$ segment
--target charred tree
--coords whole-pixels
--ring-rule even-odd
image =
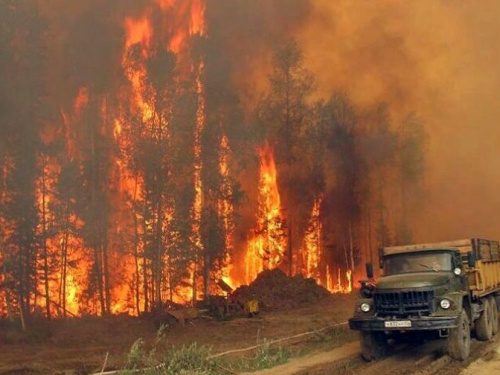
[[[49,286],[49,254],[47,241],[49,236],[48,229],[48,205],[47,198],[48,194],[47,177],[48,170],[47,169],[47,157],[42,154],[41,173],[41,184],[40,188],[41,198],[41,237],[42,249],[43,271],[44,294],[46,317],[50,320],[51,316]]]
[[[398,146],[397,133],[391,128],[390,113],[387,103],[381,103],[373,112],[369,114],[367,121],[369,125],[362,142],[363,150],[363,157],[367,164],[370,173],[371,185],[372,187],[368,193],[376,214],[374,234],[376,238],[378,247],[388,246],[393,243],[391,227],[388,221],[388,202],[386,196],[391,193],[387,190],[393,185],[388,182],[394,181],[396,164],[395,164]],[[369,214],[372,221],[374,215]]]
[[[414,112],[407,115],[400,127],[398,135],[399,137],[399,145],[398,156],[400,179],[401,212],[400,219],[396,228],[396,240],[398,244],[409,244],[412,240],[412,233],[409,221],[408,208],[416,200],[421,196],[423,177],[425,173],[426,163],[426,149],[428,138],[425,128],[421,119]]]
[[[40,144],[39,136],[45,116],[42,110],[46,94],[43,78],[45,74],[45,23],[39,12],[37,2],[28,0],[23,2],[5,1],[0,6],[0,28],[2,32],[0,38],[0,65],[4,74],[0,107],[7,110],[1,114],[2,133],[6,141],[3,161],[7,161],[9,166],[5,181],[5,188],[8,198],[3,215],[3,223],[11,227],[3,236],[9,245],[8,252],[3,260],[8,276],[10,291],[15,298],[21,315],[28,322],[32,310],[37,290],[37,266],[39,239],[37,235],[38,215],[36,200],[36,181],[38,174],[36,159]],[[23,40],[23,43],[16,43],[15,40]]]
[[[55,264],[57,268],[56,278],[58,282],[58,304],[61,308],[62,317],[66,317],[67,313],[66,301],[67,295],[66,290],[68,269],[73,262],[70,260],[71,256],[71,250],[77,250],[70,248],[70,238],[77,238],[77,227],[76,223],[77,213],[76,201],[78,177],[78,164],[74,161],[70,161],[67,152],[67,146],[61,153],[59,159],[60,172],[57,177],[54,187],[53,200],[47,207],[53,215],[54,227],[50,234],[52,243],[59,245],[53,250],[57,251]]]
[[[197,93],[203,100],[197,104],[203,106],[203,117],[197,119],[203,121],[200,134],[200,149],[202,201],[200,224],[200,236],[202,248],[202,265],[203,295],[206,302],[217,289],[217,282],[223,277],[222,273],[232,250],[232,236],[234,229],[234,211],[238,206],[241,196],[241,191],[230,172],[231,167],[235,167],[234,159],[243,157],[243,153],[235,156],[231,148],[246,141],[243,137],[247,137],[238,96],[232,87],[230,66],[222,46],[209,37],[198,37],[193,40],[192,55],[193,61],[201,68],[198,72],[198,87]],[[235,132],[236,126],[240,128],[241,134]]]
[[[110,140],[101,130],[103,125],[100,113],[102,102],[102,97],[90,94],[89,105],[82,120],[82,145],[83,157],[78,178],[80,187],[77,193],[77,208],[78,216],[82,219],[83,224],[80,230],[82,236],[92,253],[93,263],[88,292],[91,298],[97,294],[100,312],[103,316],[109,313],[109,289],[107,261],[107,232],[109,228],[110,199],[108,190],[110,185],[109,176],[110,161],[109,152],[111,146]]]
[[[284,206],[288,211],[288,216],[295,218],[303,217],[302,213],[296,203],[302,201],[304,193],[301,188],[306,185],[305,177],[302,173],[299,161],[304,141],[304,128],[311,119],[312,109],[308,103],[308,99],[314,90],[314,76],[305,67],[303,54],[294,40],[290,40],[275,51],[273,58],[273,70],[269,77],[270,89],[259,105],[258,116],[262,124],[265,136],[269,141],[276,155],[277,162],[280,167],[279,183],[280,191],[283,197]],[[293,263],[293,255],[288,258],[288,263]],[[289,269],[294,268],[289,264]]]

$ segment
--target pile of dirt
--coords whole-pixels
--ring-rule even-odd
[[[275,309],[290,308],[315,303],[331,296],[328,290],[318,285],[314,279],[309,278],[305,278],[299,275],[291,277],[287,276],[282,270],[278,269],[262,271],[253,282],[248,286],[241,286],[232,293],[236,301],[244,302],[253,299],[257,299],[261,307],[269,309]]]

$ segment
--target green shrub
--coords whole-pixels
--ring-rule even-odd
[[[208,359],[209,353],[208,348],[199,346],[195,343],[188,346],[184,346],[180,348],[172,348],[168,350],[163,362],[160,364],[155,364],[155,354],[164,330],[160,330],[152,349],[147,353],[144,348],[144,342],[141,338],[135,341],[130,350],[127,362],[126,369],[119,374],[126,375],[132,374],[134,369],[143,369],[140,374],[149,375],[214,375],[225,374],[218,370],[217,361]]]
[[[144,341],[142,338],[138,338],[133,344],[128,354],[126,369],[136,369],[144,367],[146,364],[145,358]]]
[[[244,358],[237,362],[233,362],[230,366],[234,371],[254,371],[274,367],[287,362],[291,355],[289,350],[280,346],[278,347],[273,347],[268,341],[264,339],[263,344],[256,349],[253,356]]]
[[[288,361],[290,355],[289,351],[280,346],[275,348],[271,347],[271,346],[267,340],[264,340],[263,345],[258,348],[255,354],[255,357],[250,361],[253,365],[255,369],[261,369],[270,368],[284,363]]]
[[[209,351],[206,347],[199,346],[195,343],[188,346],[184,346],[179,349],[169,351],[165,360],[165,364],[163,367],[162,374],[169,375],[177,374],[208,375],[217,374],[217,366],[215,361],[208,359]]]

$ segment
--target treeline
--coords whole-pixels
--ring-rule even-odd
[[[139,314],[157,311],[171,301],[205,299],[218,290],[217,282],[229,270],[228,264],[245,252],[246,237],[255,212],[248,214],[248,207],[256,207],[255,187],[259,182],[248,178],[259,166],[255,150],[267,142],[275,152],[284,217],[288,223],[289,253],[283,262],[292,272],[302,273],[303,236],[318,226],[311,225],[311,208],[320,203],[320,214],[313,219],[321,223],[321,257],[315,274],[324,279],[327,266],[354,270],[363,258],[368,259],[378,246],[411,241],[410,214],[418,197],[425,168],[426,131],[417,114],[408,114],[399,124],[392,121],[389,106],[383,102],[373,108],[356,108],[347,94],[335,93],[326,100],[316,100],[316,88],[321,79],[307,70],[300,50],[294,41],[285,42],[273,53],[273,70],[268,78],[269,86],[253,112],[244,113],[231,77],[232,68],[225,44],[204,35],[192,35],[186,48],[176,54],[167,50],[165,37],[125,46],[122,22],[95,8],[81,14],[56,47],[52,27],[41,15],[34,0],[0,2],[0,128],[0,315],[27,319],[38,311],[46,317],[124,312]]]

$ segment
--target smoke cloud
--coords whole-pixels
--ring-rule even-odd
[[[500,5],[497,1],[472,2],[438,1],[382,2],[313,0],[311,13],[297,35],[307,59],[308,67],[317,74],[320,93],[326,97],[335,89],[346,91],[357,105],[368,107],[388,100],[395,127],[407,112],[415,110],[424,118],[429,135],[428,164],[425,185],[426,192],[424,205],[413,218],[417,241],[433,241],[475,236],[500,239],[500,219],[496,213],[500,208],[498,162],[500,158],[499,96],[500,88],[500,46],[498,42]]]

